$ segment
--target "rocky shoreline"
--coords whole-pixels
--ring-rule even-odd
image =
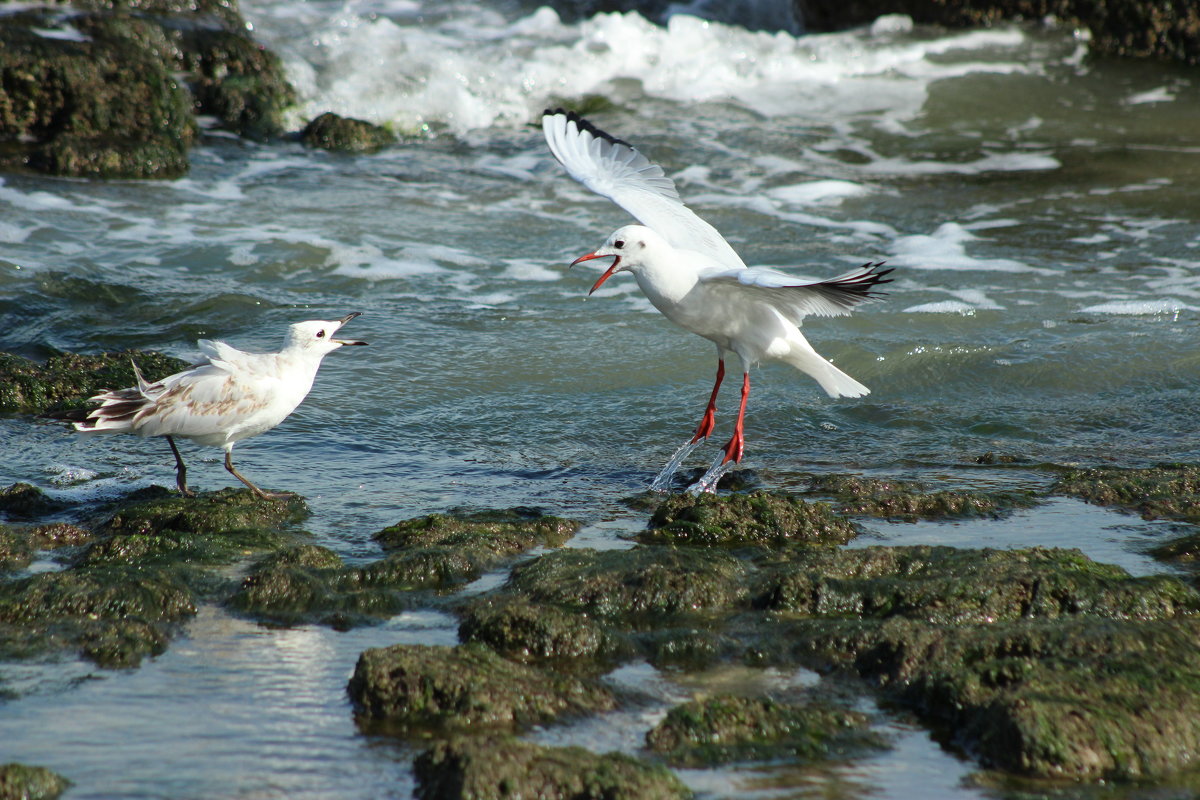
[[[155,486],[98,506],[59,503],[26,483],[0,490],[0,656],[9,662],[76,654],[105,669],[132,668],[169,647],[202,605],[211,604],[267,625],[319,624],[338,629],[374,624],[406,609],[435,608],[459,617],[459,645],[398,645],[364,651],[346,688],[362,731],[409,740],[423,751],[414,764],[422,797],[470,797],[499,782],[545,797],[688,797],[673,769],[731,763],[811,763],[862,758],[890,745],[877,720],[857,709],[863,699],[912,714],[947,746],[976,760],[982,781],[1152,785],[1185,780],[1200,749],[1200,595],[1192,578],[1161,574],[1138,578],[1072,550],[1041,548],[1006,550],[881,545],[847,549],[862,518],[951,520],[973,515],[1000,516],[1056,496],[1073,496],[1126,513],[1194,522],[1200,512],[1200,467],[1168,464],[1153,469],[1062,469],[1044,493],[942,490],[851,475],[813,475],[808,493],[735,492],[719,496],[647,495],[628,499],[646,518],[645,530],[629,530],[630,550],[565,548],[581,523],[529,509],[455,511],[401,520],[375,534],[379,556],[351,566],[307,539],[303,499],[261,500],[245,490],[224,489],[189,499]],[[649,732],[639,757],[537,745],[518,738],[532,727],[609,712],[639,702],[606,682],[604,675],[619,665],[641,660],[681,674],[720,667],[811,669],[825,678],[814,688],[748,695],[715,694],[678,705]],[[0,783],[26,778],[55,791],[0,796],[53,796],[67,784],[34,768],[7,766]],[[1176,564],[1191,564],[1195,536],[1184,534],[1155,552]],[[508,569],[508,580],[494,589],[463,595],[456,590],[496,567]]]

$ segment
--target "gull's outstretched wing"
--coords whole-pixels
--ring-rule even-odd
[[[759,299],[767,302],[796,323],[805,315],[828,316],[846,316],[858,305],[886,294],[875,287],[893,280],[887,276],[893,269],[880,269],[884,263],[869,263],[834,278],[817,282],[800,283],[796,277],[775,270],[763,268],[751,268],[713,272],[702,275],[701,280],[710,285],[737,285]]]
[[[559,109],[543,112],[543,129],[549,149],[570,175],[589,189],[612,200],[640,222],[663,236],[673,247],[703,252],[729,268],[745,267],[744,262],[716,229],[693,212],[681,200],[674,183],[659,166],[651,162],[631,145],[602,131],[574,112]]]

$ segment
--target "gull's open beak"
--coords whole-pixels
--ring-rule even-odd
[[[331,340],[343,346],[365,346],[369,343],[362,341],[354,340],[332,339]],[[361,315],[361,312],[352,312],[339,320],[339,328],[356,317]]]
[[[570,268],[582,262],[594,259],[611,256],[615,259],[610,266],[593,285],[588,293],[590,297],[598,288],[616,272],[621,258],[619,255],[609,254],[599,254],[593,252],[578,258],[569,265]]]

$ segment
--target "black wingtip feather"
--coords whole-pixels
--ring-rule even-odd
[[[543,116],[565,115],[569,121],[573,121],[580,130],[586,131],[597,137],[608,141],[612,143],[635,149],[633,145],[600,129],[576,112],[561,108],[544,110]]]
[[[875,288],[881,284],[892,282],[892,278],[885,277],[895,268],[879,269],[885,262],[869,262],[846,276],[814,284],[810,287],[831,301],[847,309],[851,308],[860,303],[881,298],[890,293]]]

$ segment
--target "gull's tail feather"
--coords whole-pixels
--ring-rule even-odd
[[[136,363],[131,361],[137,382],[137,387],[106,391],[89,398],[89,402],[101,404],[97,407],[89,410],[73,412],[71,419],[76,430],[84,432],[117,432],[131,430],[139,417],[140,413],[153,404],[154,400],[153,392],[157,388],[161,389],[161,385],[148,383]]]
[[[801,343],[791,342],[793,350],[782,359],[814,379],[830,397],[861,397],[870,393],[870,389],[838,368],[815,352],[806,340]]]

